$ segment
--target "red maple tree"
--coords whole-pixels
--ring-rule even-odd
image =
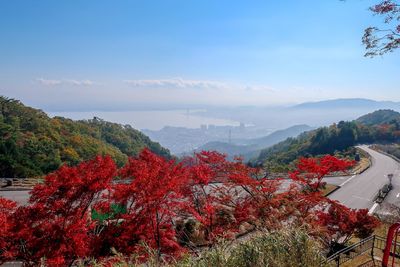
[[[74,260],[91,255],[92,247],[92,231],[95,225],[91,218],[91,206],[102,198],[110,188],[111,182],[116,173],[116,165],[110,157],[97,157],[90,161],[82,163],[75,167],[62,166],[58,171],[46,176],[44,183],[35,187],[32,191],[28,206],[21,207],[14,213],[12,230],[14,237],[14,250],[18,258],[29,264],[35,265],[44,257],[50,266],[57,266],[70,265]]]
[[[185,201],[182,193],[183,187],[188,181],[188,173],[186,168],[172,160],[167,160],[153,153],[149,150],[145,149],[137,158],[130,158],[126,166],[119,171],[119,175],[123,182],[113,187],[112,201],[119,204],[127,207],[126,212],[118,218],[122,221],[114,220],[111,230],[113,246],[120,252],[128,254],[139,251],[143,248],[142,243],[145,243],[152,248],[156,249],[159,257],[163,254],[170,255],[177,255],[184,249],[178,245],[175,234],[174,223],[180,215],[185,215]]]
[[[324,226],[328,233],[331,241],[338,243],[345,243],[353,236],[361,238],[365,238],[371,235],[374,229],[379,225],[379,221],[375,217],[368,215],[368,209],[359,209],[361,210],[350,209],[343,205],[335,201],[328,201],[329,206],[327,211],[323,211],[318,213],[318,221],[317,221],[320,225]]]
[[[342,172],[346,170],[354,165],[355,161],[350,160],[342,159],[329,155],[326,155],[320,158],[300,158],[297,165],[297,170],[290,173],[290,178],[295,181],[297,181],[305,186],[307,190],[313,191],[315,192],[320,190],[323,185],[322,179],[329,174],[336,172]]]

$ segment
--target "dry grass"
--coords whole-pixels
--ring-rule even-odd
[[[341,267],[351,267],[360,266],[360,265],[370,261],[372,260],[371,255],[367,253],[367,254],[360,255],[360,256],[356,258],[341,265]],[[376,263],[377,264],[379,264],[377,260]],[[377,265],[375,266],[379,266],[381,265]]]
[[[352,168],[351,172],[357,174],[361,173],[370,167],[370,160],[368,158],[364,157],[362,157],[360,161]]]
[[[322,191],[323,196],[327,196],[328,195],[332,192],[338,188],[339,188],[339,186],[331,184],[326,184],[324,189]]]
[[[384,237],[386,238],[387,233],[391,224],[385,223],[381,223],[381,225],[374,230],[374,234],[378,236]]]
[[[165,266],[172,267],[258,267],[270,266],[291,267],[301,267],[305,266],[312,267],[320,267],[326,265],[321,265],[324,259],[320,243],[301,229],[285,229],[273,232],[261,232],[250,239],[232,244],[231,242],[223,242],[203,252],[197,257],[191,255],[187,255],[181,259],[174,262],[166,262],[157,260],[156,253],[150,249],[148,253],[150,256],[148,260],[144,265],[136,261],[137,257],[134,256],[129,259],[117,254],[112,260],[112,265],[108,265],[92,262],[91,266],[107,266],[136,267],[140,266],[155,267]]]

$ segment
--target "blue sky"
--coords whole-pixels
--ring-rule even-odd
[[[61,0],[36,1],[2,0],[0,4],[0,94],[20,99],[30,105],[46,109],[114,109],[135,107],[182,104],[241,105],[272,105],[313,101],[321,99],[359,97],[375,99],[400,101],[399,85],[399,52],[371,59],[363,57],[364,51],[361,41],[363,30],[370,25],[380,25],[382,19],[373,16],[367,9],[378,0],[306,0],[252,1],[199,0],[121,1],[84,0],[79,1]]]

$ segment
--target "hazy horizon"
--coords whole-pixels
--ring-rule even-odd
[[[168,107],[154,109],[150,108],[115,110],[88,110],[66,111],[59,111],[43,110],[50,116],[60,116],[76,120],[89,119],[96,117],[109,121],[119,123],[124,125],[128,124],[140,130],[148,130],[157,131],[167,127],[180,127],[192,129],[197,129],[204,125],[227,126],[239,126],[241,122],[248,126],[253,126],[260,129],[265,129],[276,130],[286,128],[294,125],[305,124],[314,127],[325,126],[343,120],[353,120],[361,116],[379,109],[392,109],[400,112],[400,102],[382,101],[382,102],[366,99],[354,98],[356,99],[340,99],[328,100],[317,102],[306,102],[299,104],[287,106],[233,106],[229,107],[217,106],[194,106],[191,108],[184,108]]]
[[[89,119],[96,117],[109,121],[122,124],[128,124],[137,129],[142,130],[159,130],[167,126],[175,127],[194,128],[192,129],[198,128],[202,125],[231,126],[239,126],[239,122],[227,119],[222,119],[198,116],[186,112],[185,110],[171,110],[153,111],[149,110],[147,111],[144,110],[140,111],[112,111],[72,112],[47,112],[51,116],[58,116],[65,117],[76,120]]]

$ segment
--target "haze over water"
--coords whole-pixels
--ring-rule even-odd
[[[70,118],[75,120],[84,119],[92,119],[94,116],[105,120],[123,124],[128,124],[137,129],[142,129],[159,130],[166,126],[193,128],[200,128],[200,125],[234,126],[238,126],[239,122],[231,120],[198,116],[190,113],[198,110],[190,110],[189,112],[186,110],[155,110],[153,111],[102,111],[80,112],[49,112],[49,116],[60,116]]]

